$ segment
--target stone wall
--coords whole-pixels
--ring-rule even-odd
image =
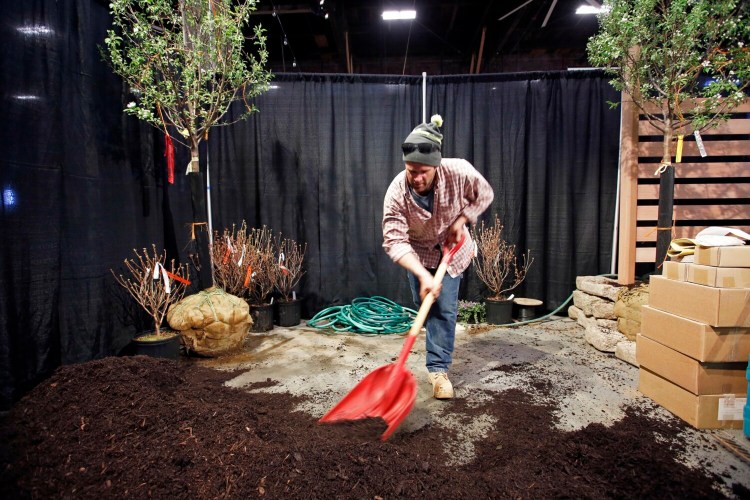
[[[578,276],[576,280],[576,289],[573,294],[573,305],[568,308],[568,315],[584,328],[586,341],[600,351],[611,353],[629,363],[637,366],[635,351],[635,338],[640,329],[641,314],[640,306],[648,302],[648,287],[644,283],[633,286],[619,285],[615,279],[598,276]]]

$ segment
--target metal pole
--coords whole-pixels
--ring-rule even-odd
[[[206,140],[206,192],[207,214],[207,221],[209,244],[209,252],[211,252],[213,241],[213,234],[211,200],[210,166],[209,144]],[[212,285],[215,285],[214,266],[211,264],[211,273]]]
[[[422,82],[422,123],[426,123],[426,72],[422,72],[423,81]]]

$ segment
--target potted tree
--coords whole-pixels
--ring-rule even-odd
[[[268,89],[271,73],[265,69],[267,58],[264,30],[258,25],[247,33],[251,11],[256,9],[257,0],[110,0],[109,6],[113,19],[113,29],[108,30],[102,54],[117,75],[121,76],[134,98],[126,106],[124,111],[146,122],[164,132],[169,181],[173,180],[174,150],[172,140],[190,149],[190,161],[187,169],[194,205],[194,224],[208,226],[208,239],[212,236],[210,213],[210,198],[206,198],[203,179],[199,165],[199,144],[208,138],[209,130],[216,125],[227,125],[247,116],[256,109],[247,101]],[[208,257],[208,243],[201,231],[196,236],[197,254]],[[226,115],[234,101],[243,102],[244,112]]]
[[[118,274],[111,270],[115,279],[130,295],[152,318],[154,327],[152,331],[142,333],[133,339],[137,354],[144,354],[159,357],[176,358],[179,352],[179,334],[171,330],[163,330],[162,325],[171,305],[178,302],[185,293],[186,287],[190,284],[188,267],[181,264],[177,265],[173,258],[166,267],[166,251],[160,253],[156,251],[156,246],[152,244],[152,253],[145,248],[140,252],[134,249],[136,259],[124,259],[126,274]]]
[[[645,115],[652,126],[662,133],[663,155],[655,174],[660,176],[656,264],[660,265],[665,259],[671,238],[675,171],[671,158],[687,134],[693,134],[700,150],[700,132],[727,119],[729,112],[747,99],[746,91],[750,82],[750,4],[739,0],[607,0],[599,17],[600,29],[598,34],[590,39],[587,47],[588,57],[592,65],[605,68],[612,77],[611,85],[629,96],[639,113]]]
[[[472,230],[472,236],[477,246],[477,254],[474,259],[474,268],[478,277],[487,287],[491,294],[485,301],[486,322],[492,324],[509,324],[512,319],[513,300],[507,295],[522,283],[533,261],[528,250],[523,255],[523,264],[519,267],[516,252],[516,246],[504,240],[502,234],[503,226],[496,214],[492,225],[487,225],[482,221],[477,231]]]
[[[247,234],[247,265],[244,282],[248,289],[248,301],[253,322],[252,331],[257,332],[267,331],[273,329],[273,304],[271,295],[277,282],[277,275],[279,267],[275,258],[273,236],[271,230],[265,226],[261,228],[252,228]]]
[[[276,248],[278,252],[278,269],[276,273],[276,280],[275,287],[279,294],[279,298],[276,302],[277,323],[281,326],[295,326],[299,324],[301,319],[301,307],[294,288],[305,273],[302,266],[307,245],[302,245],[292,239],[279,237],[276,242]]]

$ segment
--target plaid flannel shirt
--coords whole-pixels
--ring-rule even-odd
[[[425,268],[436,269],[442,257],[441,245],[445,241],[449,227],[462,214],[472,223],[488,208],[494,197],[492,187],[476,169],[467,161],[462,159],[443,158],[436,172],[432,213],[418,206],[411,195],[407,182],[405,171],[400,172],[392,181],[385,195],[382,226],[384,239],[383,247],[392,261],[396,262],[408,253],[415,253]],[[456,254],[448,267],[448,273],[453,277],[460,275],[469,265],[474,254],[474,244],[467,229],[465,244]]]

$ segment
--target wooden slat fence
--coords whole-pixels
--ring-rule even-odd
[[[708,226],[731,226],[750,232],[750,101],[732,111],[730,120],[717,127],[701,133],[707,156],[702,158],[693,134],[685,135],[682,158],[682,163],[675,163],[674,224],[672,237],[692,237]],[[656,250],[659,177],[654,174],[662,155],[662,136],[638,110],[627,95],[623,93],[620,165],[621,174],[618,243],[618,281],[622,284],[634,283],[636,263],[655,263]]]

